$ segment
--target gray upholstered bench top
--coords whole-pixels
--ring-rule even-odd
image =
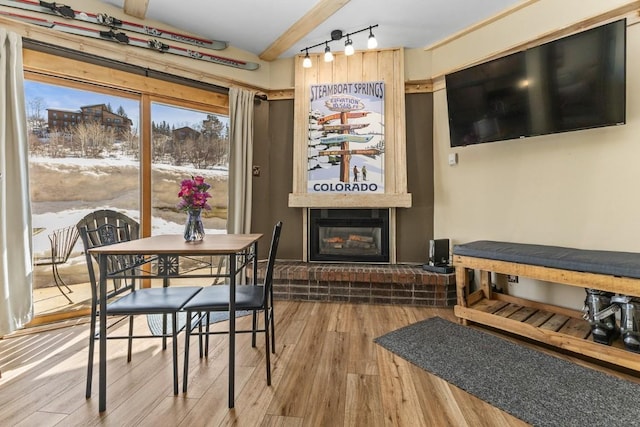
[[[513,243],[493,241],[477,241],[453,246],[453,254],[455,255],[489,259],[575,271],[634,278],[640,278],[640,253],[619,252],[613,251],[589,250],[541,245]]]

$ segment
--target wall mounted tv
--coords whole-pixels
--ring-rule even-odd
[[[450,74],[445,75],[451,147],[461,146],[583,129],[624,124],[626,115],[626,20],[623,19]]]

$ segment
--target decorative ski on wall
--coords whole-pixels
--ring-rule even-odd
[[[112,29],[106,31],[102,31],[92,28],[85,27],[67,22],[50,21],[46,19],[12,13],[10,12],[0,11],[0,15],[4,15],[28,23],[63,32],[97,39],[106,40],[151,50],[162,53],[167,53],[185,57],[214,63],[219,65],[223,65],[241,69],[253,71],[259,69],[259,64],[254,62],[248,62],[220,56],[166,44],[160,40],[154,39],[143,39],[129,36],[123,32],[117,32]]]
[[[227,43],[223,41],[214,41],[162,29],[151,27],[133,22],[121,20],[103,13],[96,14],[82,11],[76,11],[69,6],[53,2],[25,0],[0,0],[0,5],[5,6],[42,13],[104,26],[114,29],[133,32],[169,40],[181,42],[201,47],[217,50],[222,50],[227,47]]]

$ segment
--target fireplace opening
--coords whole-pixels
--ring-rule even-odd
[[[389,263],[389,209],[309,209],[309,261],[360,262],[374,262]]]

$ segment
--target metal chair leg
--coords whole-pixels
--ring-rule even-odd
[[[132,354],[132,348],[133,334],[134,324],[133,326],[134,320],[134,316],[132,315],[130,316],[129,317],[129,332],[128,345],[127,360],[128,364],[131,360]]]
[[[174,384],[173,382],[174,395],[178,395],[178,361],[177,363],[178,355],[178,345],[177,340],[178,330],[177,313],[173,311],[172,316],[172,329],[173,351],[173,378]],[[186,329],[189,329],[188,325]]]
[[[202,319],[204,318],[206,319],[204,313],[200,312],[198,314],[198,318],[200,319],[198,325],[198,333],[199,353],[199,357],[203,359],[203,354],[204,350],[203,345],[203,334]]]
[[[258,315],[256,311],[254,310],[252,314],[252,347],[255,348],[256,346],[256,332],[258,324]]]
[[[91,397],[92,380],[93,364],[95,344],[96,324],[96,315],[97,317],[95,301],[92,307],[92,311],[90,324],[90,328],[88,357],[87,372],[86,391],[85,396],[87,399]]]
[[[191,312],[187,311],[186,319],[187,323],[185,334],[185,350],[184,361],[183,384],[183,393],[187,393],[188,371],[189,357],[191,328],[190,329],[191,321]],[[200,323],[199,327],[200,337],[199,336],[200,357],[202,357],[202,349],[201,332],[202,328]]]
[[[271,344],[272,348],[271,350],[275,355],[275,327],[274,314],[274,310],[273,306],[270,306],[269,309],[270,314],[271,332]]]
[[[55,264],[52,264],[52,273],[54,281],[55,284],[63,296],[67,299],[69,304],[73,304],[73,302],[69,297],[64,291],[61,286],[61,285],[67,288],[68,292],[72,294],[72,291],[66,284],[62,279],[58,271],[57,264],[53,263]]]
[[[265,340],[265,353],[267,376],[267,385],[270,386],[271,384],[271,374],[270,357],[269,346],[270,342],[269,333],[269,321],[268,310],[265,310],[264,313]]]

